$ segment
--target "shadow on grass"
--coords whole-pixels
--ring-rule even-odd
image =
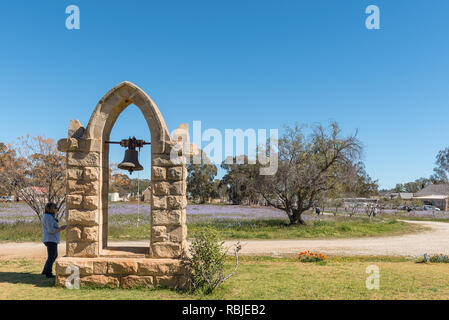
[[[55,287],[55,279],[47,278],[44,275],[25,272],[0,272],[0,283],[21,284],[28,284],[33,285],[37,287]]]

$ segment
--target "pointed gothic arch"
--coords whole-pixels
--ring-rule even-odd
[[[129,82],[122,82],[109,91],[97,104],[85,130],[78,120],[71,120],[68,138],[58,141],[59,149],[67,153],[68,178],[67,185],[67,257],[98,257],[107,256],[110,252],[107,247],[109,164],[109,144],[105,143],[109,138],[112,129],[120,114],[131,104],[135,104],[141,111],[148,125],[151,136],[151,184],[153,192],[151,202],[151,237],[145,256],[149,258],[181,258],[187,251],[186,236],[187,231],[185,214],[186,200],[186,165],[171,162],[170,152],[174,144],[159,109],[149,96],[137,86]]]

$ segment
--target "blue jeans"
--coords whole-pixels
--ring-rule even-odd
[[[53,242],[46,242],[44,243],[47,248],[48,257],[43,270],[42,274],[49,276],[47,275],[52,275],[52,273],[53,265],[58,255],[57,251],[58,245],[57,243]]]

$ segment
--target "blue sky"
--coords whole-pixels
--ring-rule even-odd
[[[379,182],[381,187],[392,187],[399,182],[406,182],[432,173],[437,152],[449,145],[449,131],[447,127],[449,116],[449,2],[445,0],[423,1],[398,0],[292,1],[229,0],[225,1],[52,1],[17,1],[0,3],[0,92],[2,116],[0,120],[0,141],[8,142],[23,134],[42,135],[57,139],[65,137],[70,119],[79,119],[85,126],[100,97],[124,79],[133,82],[146,91],[158,105],[171,132],[182,122],[202,121],[203,129],[248,128],[282,128],[283,124],[326,122],[336,120],[347,134],[359,129],[359,137],[365,148],[364,159],[368,173]],[[136,107],[130,107],[122,114],[113,130],[111,139],[120,139],[132,135],[149,139],[146,124]],[[72,3],[81,9],[81,29],[69,31],[65,27],[65,8]],[[366,30],[365,25],[365,8],[372,3],[380,8],[381,30]],[[111,155],[111,162],[120,162],[124,151],[117,148]],[[148,160],[148,148],[142,156],[144,167]],[[146,171],[140,177],[148,177],[150,172]]]

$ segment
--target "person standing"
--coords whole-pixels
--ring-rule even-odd
[[[47,253],[48,257],[41,275],[46,275],[47,278],[52,278],[56,277],[52,274],[53,265],[58,255],[57,251],[60,240],[60,231],[65,230],[66,226],[59,227],[59,223],[56,215],[58,211],[58,206],[54,203],[47,203],[45,207],[45,212],[42,218],[43,240],[42,240],[47,249]]]

